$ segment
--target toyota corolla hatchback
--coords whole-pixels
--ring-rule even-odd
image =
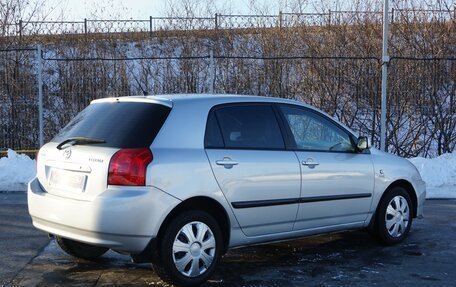
[[[425,197],[425,185],[415,167],[406,160],[370,147],[365,137],[357,137],[353,132],[321,111],[297,101],[276,98],[229,95],[172,95],[166,96],[126,97],[95,100],[39,151],[36,177],[28,185],[28,207],[34,226],[54,236],[60,247],[70,255],[92,261],[110,249],[129,254],[138,262],[151,262],[162,279],[173,284],[190,286],[203,283],[213,272],[222,256],[229,248],[351,229],[369,229],[384,245],[401,242],[409,232],[413,218],[421,216]]]

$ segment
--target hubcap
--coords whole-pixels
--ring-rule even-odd
[[[182,274],[188,277],[195,277],[204,273],[210,267],[215,255],[216,247],[216,242],[212,231],[205,223],[194,221],[183,226],[177,235],[173,244],[173,260],[178,271]]]
[[[385,219],[386,227],[390,236],[397,238],[401,236],[405,231],[409,223],[409,208],[407,200],[402,196],[398,195],[393,198],[389,203],[386,212]]]

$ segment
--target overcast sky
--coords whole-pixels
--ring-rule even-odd
[[[169,12],[168,3],[172,2],[180,4],[182,0],[28,0],[31,2],[45,2],[46,6],[43,12],[48,20],[64,20],[69,21],[73,20],[94,19],[147,19],[151,16],[168,16]],[[381,10],[382,6],[383,0],[359,0],[355,1],[347,0],[183,0],[192,3],[197,3],[198,8],[196,9],[195,16],[203,16],[199,10],[204,10],[210,6],[210,11],[220,12],[230,14],[261,14],[265,13],[276,14],[280,11],[287,12],[312,12],[316,10],[322,11],[333,10],[345,10],[350,8],[344,7],[356,1],[361,6],[357,9],[364,10]],[[391,7],[396,6],[404,8],[410,3],[415,2],[428,5],[432,9],[439,9],[431,5],[438,2],[447,3],[451,7],[456,6],[455,0],[417,0],[413,1],[409,0],[390,0]],[[370,7],[363,7],[364,3]]]
[[[117,19],[121,18],[128,19],[147,19],[151,16],[166,16],[166,4],[168,0],[52,0],[48,6],[47,10],[52,10],[48,17],[51,20],[80,20],[84,18],[94,18],[94,16],[106,18]],[[230,10],[232,13],[249,14],[251,6],[251,0],[213,0],[212,2],[218,7],[222,7],[226,10]],[[279,9],[279,0],[264,0],[255,2],[262,3],[259,5],[268,5],[274,13],[278,13]]]

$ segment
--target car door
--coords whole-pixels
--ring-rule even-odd
[[[284,141],[277,117],[277,113],[271,104],[252,103],[218,106],[211,111],[208,120],[205,142],[206,152],[216,179],[223,193],[230,204],[243,232],[248,236],[256,236],[291,231],[297,214],[301,179],[299,162],[294,152],[286,150]]]
[[[284,122],[288,123],[290,137],[296,145],[296,153],[301,164],[302,184],[299,209],[294,229],[297,230],[357,223],[362,223],[367,217],[370,208],[374,186],[374,174],[373,165],[368,151],[362,153],[357,151],[354,142],[353,136],[340,125],[325,115],[314,110],[292,105],[281,105],[280,109],[284,118]]]

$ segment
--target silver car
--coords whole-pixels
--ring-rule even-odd
[[[392,244],[402,241],[409,231],[414,217],[421,217],[425,195],[425,185],[415,167],[405,159],[369,147],[367,137],[358,137],[349,129],[319,110],[297,101],[277,98],[229,95],[166,95],[97,99],[80,113],[56,136],[38,151],[37,176],[28,185],[28,207],[35,227],[53,235],[61,248],[70,255],[89,260],[96,259],[109,249],[130,254],[136,262],[152,262],[157,273],[167,282],[188,286],[201,284],[212,274],[221,257],[229,248],[325,233],[366,228],[383,244]]]

